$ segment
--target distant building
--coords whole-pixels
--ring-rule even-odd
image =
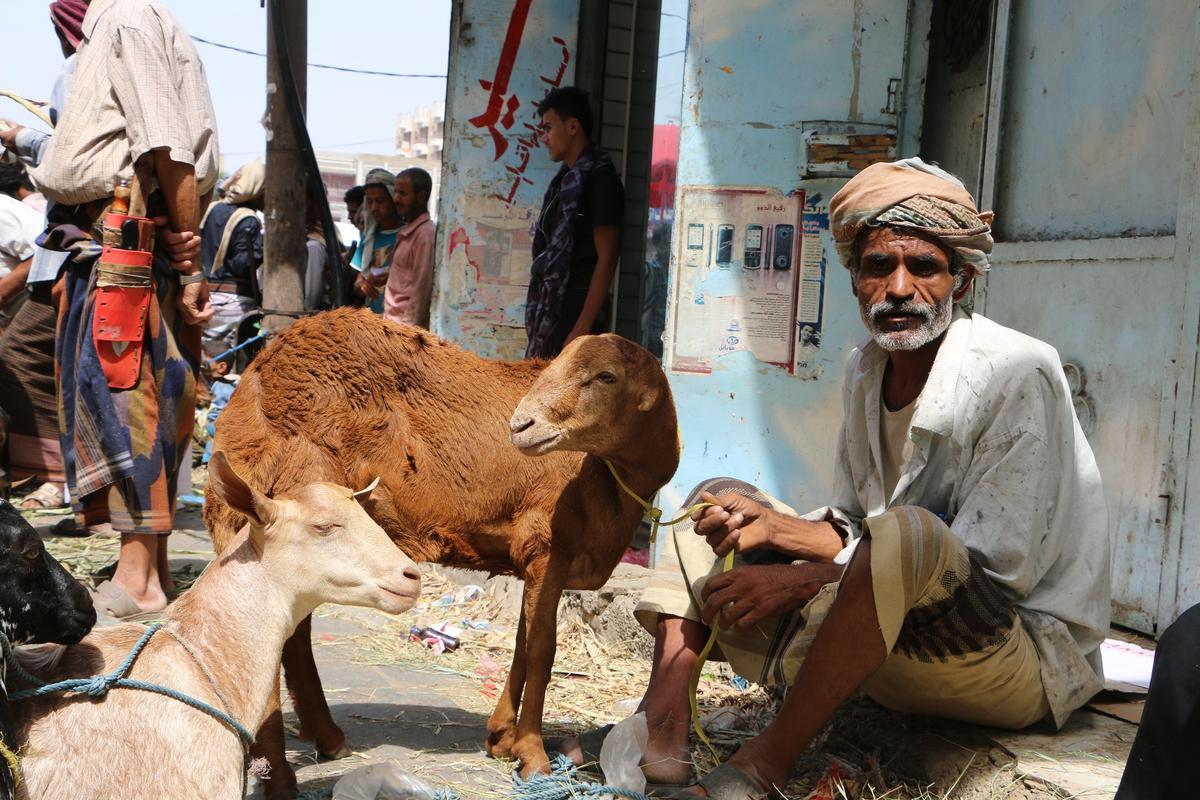
[[[441,100],[428,106],[420,107],[410,112],[399,114],[396,130],[396,149],[398,154],[411,157],[429,159],[440,164],[442,154],[445,105]]]
[[[381,167],[395,174],[409,167],[420,167],[431,174],[433,186],[429,205],[431,213],[435,214],[440,185],[441,160],[440,115],[438,126],[438,148],[436,158],[414,157],[400,154],[390,155],[317,151],[316,156],[321,177],[326,187],[329,204],[335,221],[349,221],[343,197],[348,189],[363,182],[370,169]]]

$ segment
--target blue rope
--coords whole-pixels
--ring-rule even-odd
[[[188,695],[170,688],[125,677],[142,651],[156,632],[162,628],[162,623],[156,623],[147,628],[120,666],[113,672],[88,678],[70,679],[48,684],[31,675],[22,668],[13,656],[10,641],[0,633],[0,643],[3,647],[5,661],[14,667],[22,679],[38,685],[34,688],[9,694],[9,700],[15,701],[62,692],[84,694],[96,699],[103,698],[111,688],[127,688],[156,693],[179,701],[220,721],[237,733],[246,749],[254,742],[254,736],[235,719],[225,712]]]
[[[258,341],[268,338],[271,335],[268,333],[261,333],[254,336],[242,343],[214,357],[205,360],[210,363],[215,363]]]
[[[581,796],[592,797],[603,795],[611,795],[629,800],[650,800],[645,794],[626,789],[578,780],[578,768],[571,759],[562,753],[554,754],[551,764],[552,772],[548,775],[536,773],[527,779],[522,779],[518,771],[513,772],[513,788],[509,795],[512,800],[570,800]]]

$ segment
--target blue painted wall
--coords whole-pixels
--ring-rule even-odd
[[[746,351],[716,357],[711,375],[684,374],[668,368],[679,412],[685,450],[680,469],[659,500],[665,508],[680,504],[690,487],[712,475],[730,475],[749,480],[801,510],[824,504],[832,487],[832,462],[841,415],[842,368],[847,353],[865,335],[845,272],[837,260],[828,231],[827,202],[842,180],[802,180],[804,122],[819,120],[902,126],[901,111],[920,120],[921,107],[901,109],[904,93],[893,81],[904,79],[910,8],[907,0],[860,0],[843,3],[797,3],[787,0],[728,3],[693,1],[690,13],[678,179],[681,198],[689,187],[762,187],[787,195],[803,190],[807,196],[806,223],[821,229],[819,241],[826,267],[821,345],[801,349],[796,373],[758,361]],[[672,263],[672,298],[679,272],[682,232],[676,229]],[[676,308],[669,308],[666,352],[670,354]],[[915,71],[909,71],[923,81],[923,64]]]

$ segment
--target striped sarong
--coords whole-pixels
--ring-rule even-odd
[[[127,390],[110,389],[101,368],[92,335],[96,285],[95,257],[71,261],[63,275],[63,302],[59,317],[57,354],[61,389],[59,400],[60,433],[69,487],[76,502],[77,521],[88,526],[109,519],[118,532],[168,534],[172,530],[178,475],[188,450],[194,419],[196,377],[200,350],[200,328],[186,325],[177,309],[178,278],[168,261],[156,254],[153,269],[154,292],[147,315],[145,343],[137,385]]]

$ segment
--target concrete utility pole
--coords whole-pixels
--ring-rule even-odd
[[[302,108],[306,102],[307,0],[288,0],[278,4],[279,15],[271,13],[276,4],[268,2],[267,51],[267,94],[265,188],[265,217],[263,285],[263,304],[266,309],[299,312],[304,309],[304,274],[306,265],[305,216],[307,198],[306,177],[297,136],[287,109],[285,84],[280,73],[274,26],[282,26],[286,33],[288,52]],[[296,321],[294,316],[266,315],[263,326],[274,333]]]

